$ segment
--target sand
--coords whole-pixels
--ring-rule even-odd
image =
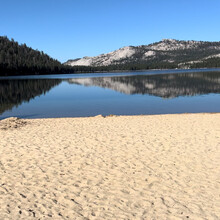
[[[0,219],[210,219],[220,219],[220,114],[184,114],[180,115],[132,116],[77,118],[47,119],[40,119],[26,120],[13,118],[0,121]]]

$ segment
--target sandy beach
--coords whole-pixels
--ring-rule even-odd
[[[0,121],[0,219],[210,219],[220,219],[220,114],[183,114],[179,115],[133,116],[114,116],[104,117],[100,116],[83,118],[35,119],[31,120],[11,118]]]

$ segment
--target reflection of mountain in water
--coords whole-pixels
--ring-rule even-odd
[[[51,80],[43,79],[28,79],[24,80],[0,80],[0,113],[1,115],[4,111],[9,110],[16,106],[20,105],[24,101],[28,102],[32,99],[39,95],[44,94],[50,90],[52,88],[57,85],[61,82],[61,80],[55,79],[49,79]]]
[[[68,82],[88,86],[97,86],[105,88],[109,88],[122,93],[129,94],[148,94],[158,96],[165,98],[171,98],[181,96],[190,96],[203,94],[216,93],[220,93],[220,72],[205,72],[201,73],[189,73],[175,74],[153,75],[124,76],[112,77],[89,78],[71,79]]]

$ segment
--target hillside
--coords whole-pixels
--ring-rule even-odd
[[[102,54],[98,56],[92,57],[84,57],[80,59],[68,60],[64,65],[75,66],[88,66],[97,68],[99,70],[110,70],[119,69],[126,70],[145,69],[149,69],[176,68],[192,68],[215,67],[220,67],[220,42],[189,41],[182,41],[170,39],[164,39],[162,41],[147,45],[137,46],[127,46],[106,54]]]
[[[17,75],[44,74],[61,73],[65,73],[72,72],[72,68],[63,65],[58,61],[50,57],[46,54],[37,50],[34,50],[25,44],[20,45],[12,39],[11,41],[6,37],[0,37],[0,75]]]

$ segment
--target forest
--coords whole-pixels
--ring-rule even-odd
[[[58,61],[52,58],[43,52],[41,51],[35,50],[29,47],[25,44],[20,45],[15,41],[13,39],[9,40],[6,36],[0,38],[0,76],[17,75],[22,75],[45,74],[51,74],[72,73],[72,68],[68,66],[63,65]]]

